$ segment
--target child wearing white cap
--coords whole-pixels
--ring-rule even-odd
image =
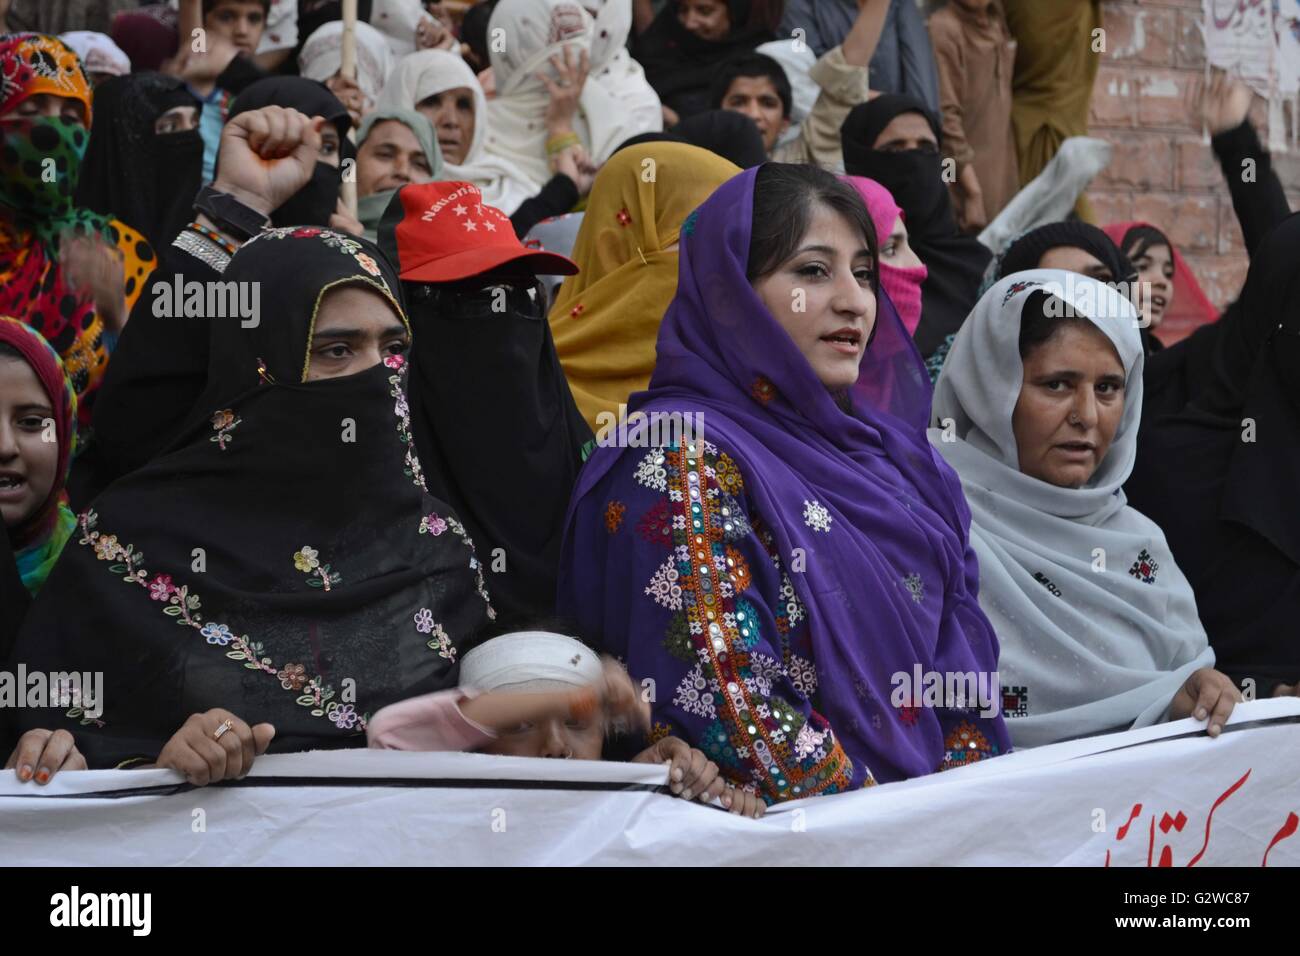
[[[599,654],[572,637],[549,630],[512,631],[492,638],[468,652],[462,659],[459,688],[409,699],[377,711],[366,730],[370,748],[431,751],[468,750],[501,755],[601,760],[607,729],[649,731],[651,709],[620,664]],[[663,737],[632,759],[636,762],[671,763],[669,788],[678,796],[707,803],[717,798],[730,812],[758,818],[766,807],[758,795],[731,787],[708,757],[676,737]]]

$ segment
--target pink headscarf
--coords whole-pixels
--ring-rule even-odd
[[[909,334],[914,335],[921,317],[922,297],[922,284],[929,274],[926,266],[907,268],[896,267],[882,261],[879,265],[881,284],[896,308]],[[873,180],[858,176],[841,177],[856,189],[863,198],[876,230],[878,244],[883,247],[902,211],[886,188]]]
[[[1172,302],[1166,311],[1158,328],[1160,340],[1168,346],[1191,334],[1197,327],[1216,320],[1219,311],[1210,301],[1201,288],[1194,274],[1173,243],[1168,242],[1174,264]],[[1133,228],[1144,227],[1155,229],[1163,235],[1163,231],[1146,222],[1130,221],[1113,223],[1103,227],[1103,231],[1127,255],[1127,251],[1123,245],[1124,236]]]

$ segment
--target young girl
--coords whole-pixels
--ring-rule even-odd
[[[75,518],[67,506],[64,488],[70,460],[77,399],[58,355],[40,334],[18,319],[0,316],[0,507],[23,584],[35,596],[75,527]]]

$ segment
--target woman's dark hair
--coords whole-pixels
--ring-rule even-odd
[[[759,168],[755,179],[750,244],[746,276],[752,282],[771,273],[795,252],[807,232],[815,206],[821,204],[848,220],[862,236],[873,260],[872,291],[878,294],[878,249],[874,224],[862,198],[854,188],[827,171],[816,166],[799,164],[767,163]]]
[[[1171,260],[1173,247],[1168,238],[1161,231],[1150,225],[1138,225],[1129,229],[1122,238],[1120,246],[1130,261],[1135,261],[1145,255],[1152,246],[1163,245],[1170,249]]]
[[[1066,327],[1086,329],[1093,327],[1093,323],[1085,317],[1076,313],[1068,303],[1047,291],[1037,291],[1028,296],[1022,307],[1018,348],[1022,361],[1033,351],[1046,343]]]
[[[499,0],[482,0],[482,2],[476,3],[465,12],[461,25],[460,38],[469,48],[471,53],[483,70],[490,65],[490,56],[488,46],[488,26],[491,15]]]
[[[714,75],[709,94],[711,109],[722,109],[724,101],[733,81],[738,78],[767,78],[772,84],[782,104],[784,117],[788,119],[792,111],[792,90],[788,77],[780,63],[768,55],[751,51],[739,54],[721,64]]]
[[[16,358],[26,362],[26,358],[18,348],[9,342],[0,341],[0,357],[9,358]]]

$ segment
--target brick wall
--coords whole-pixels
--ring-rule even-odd
[[[1205,69],[1204,46],[1200,29],[1202,0],[1112,0],[1103,4],[1106,48],[1093,92],[1089,132],[1112,143],[1115,149],[1110,167],[1099,175],[1088,191],[1100,223],[1132,219],[1147,220],[1167,233],[1188,261],[1210,299],[1221,307],[1235,297],[1247,271],[1247,259],[1227,188],[1215,157],[1201,134],[1199,92]],[[1300,153],[1274,155],[1274,165],[1295,210],[1300,208]],[[1257,98],[1251,115],[1264,137],[1266,104]]]

